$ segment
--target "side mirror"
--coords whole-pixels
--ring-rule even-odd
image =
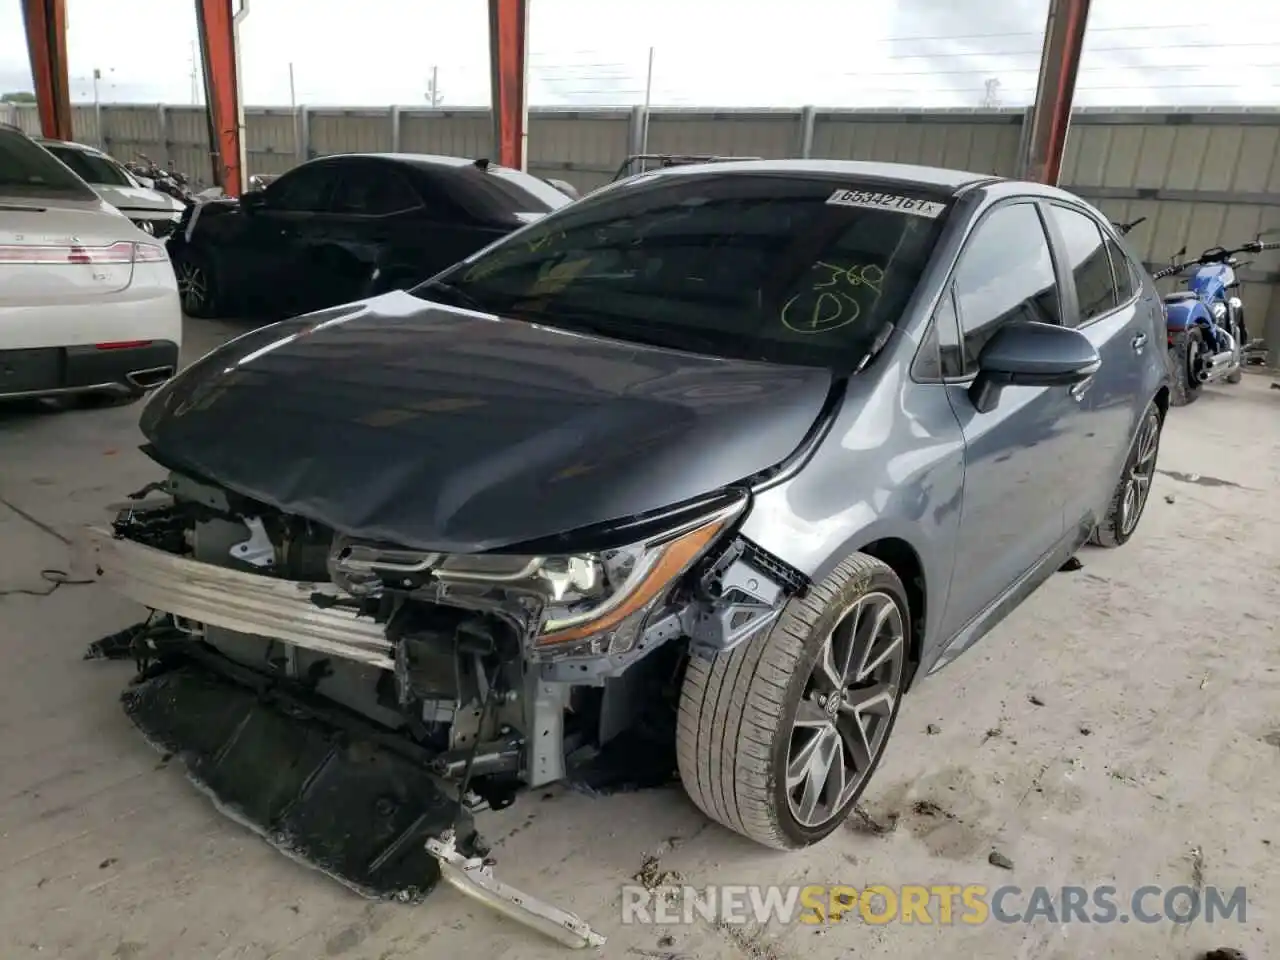
[[[262,190],[252,189],[243,192],[239,199],[241,207],[247,212],[263,209],[266,205],[266,193]]]
[[[1057,325],[1034,322],[1011,322],[1000,328],[981,351],[978,360],[979,372],[969,391],[970,398],[978,412],[985,413],[995,408],[1004,386],[1073,386],[1096,374],[1101,362],[1098,353],[1088,338],[1079,331]]]

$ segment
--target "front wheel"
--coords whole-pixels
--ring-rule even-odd
[[[1095,545],[1110,548],[1122,545],[1128,541],[1136,530],[1148,500],[1155,472],[1163,423],[1163,417],[1158,405],[1153,400],[1146,409],[1126,460],[1122,474],[1101,523],[1094,530],[1090,540]]]
[[[899,710],[910,650],[910,613],[902,583],[890,567],[873,557],[855,553],[803,596],[790,599],[774,626],[711,661],[691,658],[681,692],[677,746],[679,772],[688,795],[709,818],[765,846],[783,850],[804,848],[825,838],[848,817],[881,758]]]
[[[1169,358],[1172,375],[1171,396],[1171,406],[1186,406],[1198,399],[1202,387],[1197,375],[1203,364],[1206,348],[1202,331],[1195,327],[1190,327],[1172,335],[1169,348]]]

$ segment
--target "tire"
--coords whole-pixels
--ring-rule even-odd
[[[1127,456],[1122,474],[1103,518],[1090,537],[1090,543],[1105,548],[1115,548],[1127,542],[1136,530],[1148,501],[1157,463],[1163,420],[1159,406],[1153,400],[1145,410]]]
[[[864,554],[853,554],[803,596],[791,598],[772,627],[711,661],[691,657],[681,691],[677,736],[678,770],[689,797],[710,818],[766,847],[793,851],[821,841],[846,819],[874,773],[896,721],[911,648],[910,613],[902,583],[887,564]],[[819,703],[815,686],[829,674],[821,669],[829,637],[847,635],[836,625],[860,627],[882,612],[885,628],[875,656],[860,659],[879,662],[881,649],[889,653],[875,670],[872,686],[846,687],[842,710]],[[814,776],[823,783],[821,810],[812,809],[807,822],[796,817],[804,812],[802,783],[788,787],[787,766],[807,745],[815,758],[824,746],[853,773],[843,791],[832,790],[830,782]],[[860,730],[858,756],[837,734],[836,721],[846,736]],[[860,695],[867,713],[847,712],[850,699]],[[896,631],[898,639],[890,645],[889,632]],[[881,688],[888,697],[871,695]],[[831,649],[846,648],[839,640]]]
[[[200,319],[216,319],[219,309],[219,294],[216,276],[209,258],[189,248],[184,248],[172,259],[183,310],[186,315]]]
[[[1193,358],[1204,352],[1203,333],[1198,328],[1191,327],[1174,335],[1170,348],[1170,364],[1172,372],[1171,405],[1180,407],[1191,404],[1200,396],[1201,384],[1195,379]]]

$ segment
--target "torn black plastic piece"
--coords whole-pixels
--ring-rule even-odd
[[[418,902],[430,892],[440,879],[439,864],[425,849],[425,840],[456,828],[468,856],[477,855],[478,842],[470,816],[432,774],[416,746],[341,709],[308,702],[308,697],[273,687],[269,682],[242,684],[194,660],[128,689],[122,697],[127,712],[153,745],[184,760],[193,781],[208,793],[223,812],[254,830],[282,852],[316,868],[368,898]]]
[[[82,659],[87,660],[122,660],[137,659],[135,647],[135,642],[149,630],[149,623],[143,621],[104,637],[89,644],[84,653]]]

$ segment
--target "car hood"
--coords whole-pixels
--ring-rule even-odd
[[[183,205],[177,200],[158,191],[140,187],[126,187],[104,184],[92,184],[93,188],[104,200],[123,211],[142,211],[177,214],[182,211]]]
[[[254,330],[209,353],[159,390],[143,411],[141,426],[153,459],[282,510],[320,522],[346,534],[427,550],[477,551],[499,548],[670,507],[712,492],[781,463],[800,446],[821,413],[833,380],[830,371],[715,358],[584,335],[439,305],[397,292]]]

